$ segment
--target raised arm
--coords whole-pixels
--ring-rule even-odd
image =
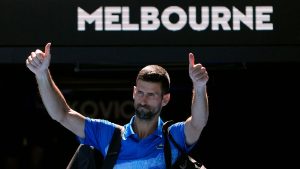
[[[79,113],[75,111],[70,108],[61,92],[56,85],[51,76],[49,68],[51,58],[50,49],[51,43],[47,43],[45,47],[45,51],[43,52],[38,49],[34,52],[31,52],[31,55],[27,57],[26,63],[27,67],[34,73],[37,81],[39,91],[44,105],[48,113],[52,118],[60,123],[75,134],[80,137],[85,137],[84,132],[84,121],[85,117]]]
[[[205,67],[203,67],[200,63],[196,64],[194,63],[195,61],[193,53],[189,53],[189,75],[193,83],[193,94],[191,108],[191,115],[185,122],[185,128],[184,130],[186,138],[186,143],[190,145],[196,142],[199,138],[201,133],[207,122],[209,113],[208,106],[208,101],[206,89],[206,84],[209,78]]]

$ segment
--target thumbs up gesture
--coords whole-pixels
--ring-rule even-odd
[[[36,75],[38,75],[45,72],[48,68],[50,63],[51,58],[50,49],[51,43],[47,43],[45,47],[45,51],[43,53],[42,51],[38,49],[34,52],[31,52],[31,55],[29,55],[26,61],[26,64],[29,69]]]
[[[189,75],[192,81],[195,88],[205,86],[208,80],[209,79],[208,74],[205,67],[201,66],[203,65],[199,63],[197,64],[195,64],[195,58],[193,53],[189,53]]]

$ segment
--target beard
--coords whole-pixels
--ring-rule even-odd
[[[135,114],[139,119],[144,120],[150,121],[151,120],[158,114],[159,114],[161,109],[160,108],[156,109],[150,109],[152,108],[146,105],[143,106],[139,104],[138,104],[136,105],[135,106]]]

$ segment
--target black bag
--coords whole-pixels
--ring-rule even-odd
[[[104,160],[102,155],[99,151],[88,145],[86,145],[80,144],[70,161],[66,169],[112,169],[116,161],[117,160],[121,145],[121,129],[117,127],[114,131],[111,142],[110,143],[108,151],[105,159]]]
[[[169,134],[169,130],[168,129],[170,125],[174,123],[172,120],[171,120],[164,123],[163,128],[164,137],[166,138],[165,143],[165,148],[164,150],[165,154],[166,168],[169,169],[205,169],[204,165],[202,163],[198,162],[186,153],[176,142],[171,134]],[[171,149],[169,143],[169,138],[171,141],[180,152],[181,154],[173,165],[171,165]]]

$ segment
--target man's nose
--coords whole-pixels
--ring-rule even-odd
[[[143,95],[141,98],[141,105],[146,105],[147,103],[147,98],[148,100],[147,95]]]

